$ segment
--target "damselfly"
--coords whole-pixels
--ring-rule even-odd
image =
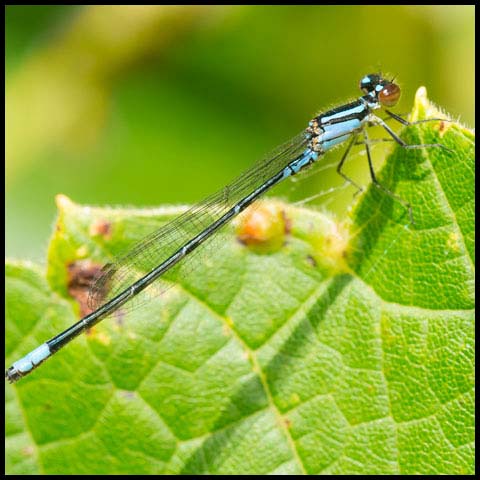
[[[390,118],[406,125],[413,124],[387,109],[397,104],[401,91],[398,85],[379,74],[370,74],[360,80],[360,88],[365,94],[353,102],[336,107],[315,117],[304,131],[279,149],[277,153],[256,164],[230,184],[142,240],[126,253],[105,267],[91,289],[89,300],[93,311],[64,331],[41,345],[8,368],[6,375],[9,381],[13,382],[26,375],[85,330],[93,326],[136,296],[181,261],[185,262],[192,258],[191,254],[202,244],[209,241],[219,229],[279,182],[296,174],[315,162],[329,150],[348,140],[348,146],[337,167],[337,172],[355,186],[359,188],[342,170],[345,161],[353,146],[360,141],[365,147],[372,183],[407,209],[411,223],[413,218],[411,205],[378,182],[372,165],[367,126],[382,126],[393,141],[405,148],[444,147],[440,144],[406,144],[374,111],[381,110]],[[147,272],[138,278],[138,271]]]

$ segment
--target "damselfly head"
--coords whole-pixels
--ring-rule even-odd
[[[383,107],[392,107],[397,103],[400,97],[401,93],[400,87],[397,84],[393,83],[393,78],[391,81],[386,79],[379,74],[369,74],[362,78],[359,85],[361,90],[365,93],[377,99]]]
[[[370,74],[363,77],[360,81],[360,82],[359,86],[362,91],[367,94],[374,91],[377,85],[382,84],[380,83],[384,80],[380,74]]]

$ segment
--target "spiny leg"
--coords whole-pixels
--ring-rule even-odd
[[[439,143],[427,144],[408,144],[403,140],[380,118],[372,115],[369,121],[371,124],[382,126],[393,139],[396,142],[401,146],[406,149],[417,149],[431,147],[439,147],[451,152],[452,150]],[[412,125],[416,123],[411,123],[407,122],[406,125]],[[425,121],[419,121],[419,123],[423,123]],[[406,122],[403,118],[402,121]]]
[[[435,121],[441,121],[450,122],[450,120],[441,118],[432,118],[410,122],[402,117],[401,115],[397,114],[394,113],[386,109],[385,108],[385,112],[388,114],[390,118],[395,120],[405,126],[409,126]]]
[[[356,195],[362,191],[364,189],[361,187],[349,177],[341,170],[344,163],[353,146],[355,145],[357,137],[358,137],[358,133],[354,133],[350,141],[339,163],[338,163],[336,171],[340,175],[349,183],[353,185],[357,190]]]
[[[415,224],[414,223],[412,208],[411,204],[406,201],[385,187],[377,180],[373,166],[370,150],[370,143],[367,131],[365,128],[363,131],[365,148],[367,155],[368,162],[371,179],[373,184],[382,191],[396,201],[403,205],[408,212],[410,219],[411,224]]]
[[[293,203],[294,206],[307,204],[319,198],[329,195],[334,192],[337,192],[344,189],[349,186],[349,182],[345,181],[342,186],[338,187],[332,187],[323,191],[317,193],[311,196],[302,199]],[[327,206],[333,199],[333,197],[328,200],[321,203],[323,206]]]
[[[295,202],[295,205],[300,205],[309,202],[322,196],[325,196],[339,189],[344,189],[350,184],[354,186],[357,190],[354,195],[354,196],[363,191],[363,188],[361,187],[349,177],[341,170],[353,146],[364,145],[366,141],[357,141],[359,133],[358,132],[353,134],[351,139],[340,161],[337,165],[337,171],[345,180],[344,186],[338,187],[333,187],[329,189],[302,200]],[[315,168],[305,174],[305,171],[300,172],[297,176],[298,179],[303,179],[315,175],[324,170],[331,167],[331,163],[323,168]],[[393,138],[385,138],[379,139],[370,140],[371,143],[392,142]],[[292,181],[295,181],[295,177],[292,177]]]

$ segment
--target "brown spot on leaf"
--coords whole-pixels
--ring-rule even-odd
[[[82,317],[92,312],[92,310],[88,305],[89,290],[102,270],[102,265],[93,262],[89,260],[78,260],[67,265],[68,275],[67,282],[67,287],[69,295],[79,302],[80,309],[80,313]]]
[[[90,226],[89,230],[89,234],[93,237],[100,236],[107,240],[111,239],[112,231],[112,223],[102,219],[95,219]]]

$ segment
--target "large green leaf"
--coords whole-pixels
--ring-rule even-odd
[[[405,474],[474,473],[474,138],[471,132],[454,123],[433,122],[407,128],[402,135],[408,143],[441,143],[447,147],[410,150],[395,148],[378,179],[413,207],[414,224],[410,224],[404,206],[372,186],[360,199],[349,221],[339,223],[317,212],[269,201],[222,232],[214,248],[194,259],[199,268],[182,267],[167,278],[174,287],[135,310],[119,312],[70,344],[25,379],[6,389],[6,473],[86,474],[140,473],[272,473]],[[79,318],[91,272],[126,247],[183,209],[135,210],[83,207],[59,196],[59,216],[49,249],[47,273],[30,263],[6,262],[7,365]],[[421,91],[417,95],[413,118],[437,116]]]

